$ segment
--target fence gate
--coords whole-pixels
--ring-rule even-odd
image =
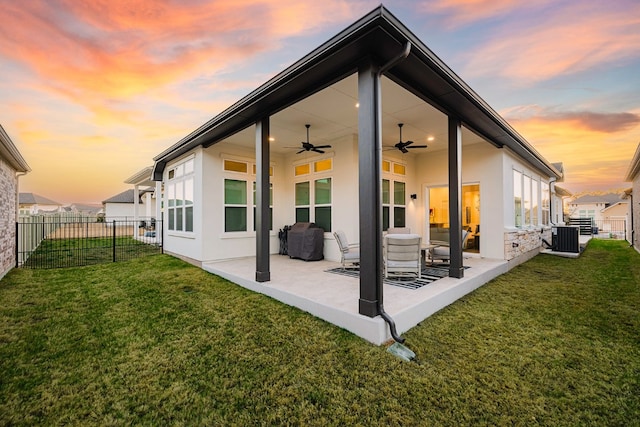
[[[45,216],[38,217],[22,218],[16,225],[16,267],[40,269],[82,266],[127,260],[151,254],[162,253],[162,221],[150,220],[119,220],[105,221],[91,220],[67,221]]]

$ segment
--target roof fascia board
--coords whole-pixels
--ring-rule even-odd
[[[24,173],[32,171],[2,126],[0,124],[0,153],[17,172],[22,172]]]
[[[631,162],[625,178],[625,182],[632,182],[636,176],[640,173],[640,142],[637,147],[634,155]]]
[[[292,65],[154,158],[153,178],[160,181],[166,162],[200,145],[209,146],[249,126],[262,117],[269,116],[310,95],[338,80],[338,76],[346,74],[350,66],[352,70],[361,59],[358,54],[347,60],[331,62],[332,56],[348,56],[334,54],[346,51],[361,42],[365,47],[369,47],[364,39],[367,35],[372,39],[379,34],[387,34],[389,43],[397,42],[399,50],[408,39],[413,45],[409,58],[416,58],[412,61],[404,61],[384,75],[396,76],[395,81],[406,81],[403,87],[420,86],[417,94],[423,99],[450,115],[458,117],[469,127],[497,146],[507,145],[522,157],[550,175],[560,179],[563,175],[543,158],[539,153],[408,29],[382,5],[371,12]],[[442,93],[429,93],[414,79],[409,79],[408,64],[417,60],[439,77],[438,87]],[[286,86],[294,83],[301,85],[295,95]],[[379,51],[358,52],[362,55],[386,55]],[[324,80],[317,71],[323,67],[327,67]],[[383,62],[388,58],[382,58],[376,58]],[[374,30],[381,29],[382,33]]]

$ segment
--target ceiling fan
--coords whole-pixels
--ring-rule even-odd
[[[322,154],[326,152],[321,149],[326,148],[331,148],[331,145],[326,145],[316,146],[310,143],[309,140],[309,129],[311,125],[309,124],[305,124],[305,126],[307,130],[307,138],[306,142],[301,142],[301,147],[286,147],[289,148],[302,148],[295,154],[299,154],[302,153],[306,151],[313,151]]]
[[[427,145],[413,145],[414,143],[413,141],[409,141],[403,142],[402,139],[402,131],[403,123],[398,123],[400,138],[398,143],[391,147],[388,148],[391,149],[396,148],[399,150],[403,153],[408,153],[409,149],[420,148],[427,148]]]

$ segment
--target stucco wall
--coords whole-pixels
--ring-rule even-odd
[[[18,181],[15,171],[4,159],[0,158],[0,278],[4,276],[11,268],[15,266],[15,232],[16,210],[16,200]]]

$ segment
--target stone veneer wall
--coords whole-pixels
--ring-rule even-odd
[[[544,227],[541,232],[541,228],[512,231],[504,233],[504,248],[505,260],[510,261],[521,257],[523,262],[536,255],[541,249],[543,239],[550,243],[552,238],[550,227]]]
[[[11,268],[15,266],[15,235],[16,205],[17,179],[15,171],[4,159],[0,158],[0,278],[2,278]]]

